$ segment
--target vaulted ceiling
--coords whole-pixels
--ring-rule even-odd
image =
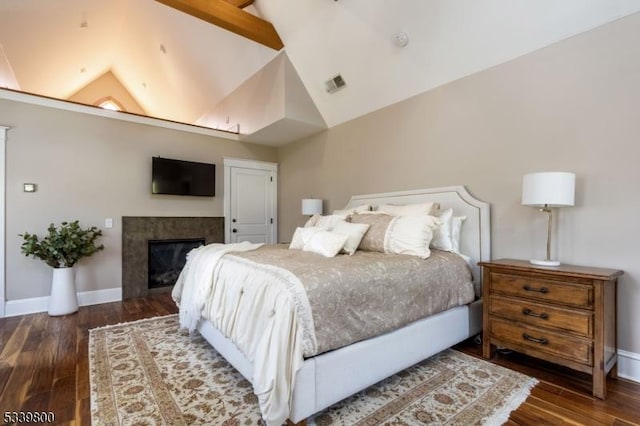
[[[171,1],[136,0],[0,0],[0,86],[65,99],[110,70],[149,115],[189,123],[197,123],[279,55],[286,55],[302,83],[294,87],[314,104],[327,127],[331,127],[459,78],[501,63],[640,10],[640,0],[257,0],[244,10],[273,24],[285,47],[281,52],[168,6]],[[325,81],[339,74],[345,79],[346,87],[332,94],[327,93]],[[401,48],[397,39],[404,36],[408,37],[408,44]],[[276,133],[272,137],[281,143],[287,136]]]

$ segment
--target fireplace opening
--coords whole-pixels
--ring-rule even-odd
[[[186,262],[186,256],[189,251],[206,243],[204,238],[196,238],[194,239],[176,239],[148,240],[148,288],[151,289],[173,286],[176,282],[178,277]]]

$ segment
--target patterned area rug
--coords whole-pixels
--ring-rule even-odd
[[[191,335],[178,329],[177,314],[91,330],[89,345],[92,425],[261,425],[259,408],[250,384],[232,367],[198,334]],[[422,425],[427,424],[448,425],[501,424],[507,420],[510,413],[524,401],[537,380],[453,350],[447,350],[435,356],[380,382],[309,419],[309,425]]]

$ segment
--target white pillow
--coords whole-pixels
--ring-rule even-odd
[[[335,223],[330,229],[330,231],[346,234],[348,238],[342,250],[351,256],[357,249],[363,237],[369,228],[370,224],[352,223],[342,220]]]
[[[325,231],[320,231],[313,234],[309,241],[305,243],[303,250],[321,255],[325,257],[333,257],[337,255],[344,246],[348,238],[348,235],[335,232]]]
[[[461,228],[463,223],[467,217],[465,216],[453,216],[451,220],[451,232],[453,251],[460,254],[460,248]]]
[[[368,211],[372,210],[372,206],[368,204],[363,204],[350,209],[357,213],[365,212]]]
[[[303,227],[305,228],[314,227],[318,220],[321,215],[317,214],[314,214],[306,221]]]
[[[394,218],[390,223],[385,235],[384,248],[386,253],[411,255],[420,257],[424,259],[428,258],[430,255],[429,245],[432,239],[434,230],[439,226],[440,222],[438,218],[428,215],[420,214],[422,215],[404,216],[399,216]]]
[[[430,245],[433,248],[445,251],[453,251],[454,248],[452,238],[452,221],[453,211],[451,207],[447,209],[438,211],[434,216],[440,219],[441,223],[435,231],[434,230],[433,238]]]
[[[335,222],[346,220],[349,214],[336,214],[325,216],[320,215],[316,214],[311,217],[304,225],[305,228],[312,227],[317,227],[326,230],[333,226]]]
[[[305,227],[307,228],[298,227],[295,231],[290,244],[289,249],[295,249],[302,250],[307,242],[309,241],[314,234],[321,231],[321,229],[314,227]]]
[[[339,210],[334,210],[333,214],[336,215],[349,215],[357,213],[361,213],[370,211],[372,206],[368,204],[364,204],[353,208],[347,208]]]
[[[395,216],[404,216],[425,214],[428,215],[432,215],[439,209],[439,204],[432,202],[424,202],[415,204],[399,205],[383,204],[378,206],[377,211],[386,213]]]

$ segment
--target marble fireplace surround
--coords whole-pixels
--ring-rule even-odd
[[[224,217],[144,217],[123,216],[122,221],[122,298],[126,299],[148,295],[150,291],[148,287],[148,240],[204,238],[206,244],[224,242]],[[171,287],[152,289],[153,293],[170,291]]]

